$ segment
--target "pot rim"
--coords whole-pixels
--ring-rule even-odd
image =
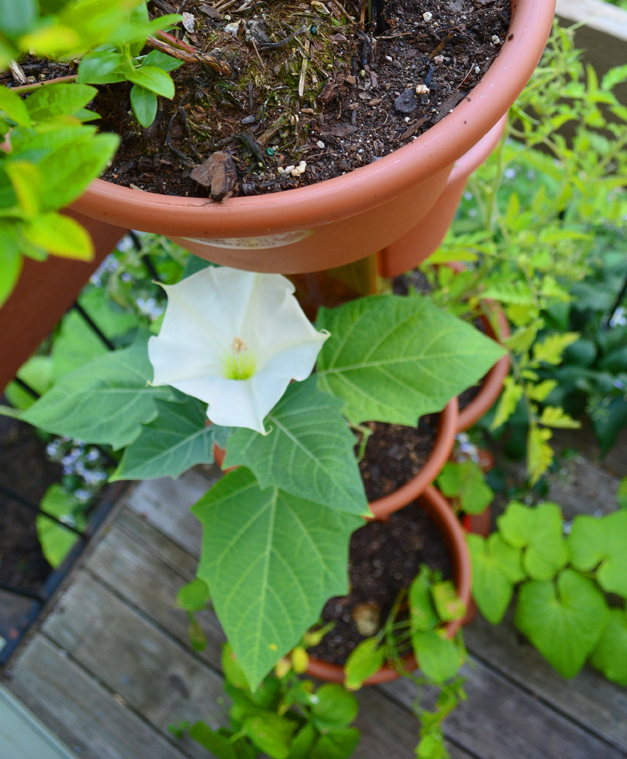
[[[429,485],[419,497],[420,504],[433,520],[441,533],[452,561],[453,579],[459,595],[468,610],[470,606],[471,598],[472,571],[470,559],[463,528],[444,496],[434,486]],[[345,678],[344,667],[310,657],[307,672],[310,676],[332,682],[343,683]],[[375,685],[397,679],[400,675],[395,669],[386,664],[380,670],[364,681],[363,685]],[[447,636],[452,639],[460,628],[463,620],[459,619],[446,624]],[[403,659],[404,665],[408,672],[413,671],[417,666],[415,655],[411,654]]]
[[[451,454],[455,440],[455,436],[458,429],[458,399],[455,395],[440,412],[438,430],[434,447],[427,461],[419,473],[408,482],[392,493],[368,504],[373,515],[372,519],[381,520],[387,519],[390,515],[420,496],[439,474]]]
[[[497,57],[479,84],[445,117],[411,143],[372,163],[341,176],[312,185],[262,196],[232,198],[220,204],[201,198],[162,195],[118,186],[100,179],[94,180],[83,196],[72,205],[75,210],[120,226],[136,226],[138,219],[152,214],[152,231],[171,236],[208,237],[240,237],[299,230],[354,216],[399,196],[437,173],[446,171],[498,122],[521,92],[541,57],[552,23],[556,0],[512,0],[512,17],[507,36]]]
[[[463,409],[459,411],[456,433],[464,432],[476,423],[496,402],[502,390],[505,379],[509,373],[510,365],[510,357],[508,353],[500,359],[490,370],[487,374],[479,392],[471,402]],[[501,334],[499,340],[489,320],[485,316],[481,317],[486,329],[486,334],[498,342],[509,337],[511,333],[509,323],[502,308],[498,308],[497,317]]]

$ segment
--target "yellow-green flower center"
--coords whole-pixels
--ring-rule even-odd
[[[248,379],[255,374],[257,367],[256,359],[250,352],[244,341],[237,336],[233,341],[231,348],[231,353],[227,354],[225,362],[225,371],[224,375],[226,379],[243,380]]]

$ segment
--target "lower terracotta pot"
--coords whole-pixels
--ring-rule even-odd
[[[433,451],[421,471],[407,483],[392,493],[369,504],[374,519],[385,520],[393,513],[407,504],[419,497],[438,475],[451,454],[458,426],[458,403],[457,398],[453,398],[440,413],[438,431]]]
[[[471,402],[463,409],[459,411],[457,427],[457,432],[462,432],[468,429],[473,425],[492,407],[499,397],[502,390],[504,381],[509,372],[510,364],[510,358],[507,354],[495,364],[485,377],[479,392]],[[501,309],[497,316],[500,330],[499,338],[504,339],[510,337],[510,327],[504,313]],[[498,339],[489,321],[483,316],[486,334],[494,340]]]
[[[417,501],[435,524],[443,538],[450,555],[454,582],[460,597],[467,607],[471,603],[471,564],[462,526],[443,495],[432,486],[428,484]],[[310,657],[307,672],[310,676],[330,682],[343,683],[345,678],[343,667]],[[394,668],[386,665],[365,681],[363,685],[375,685],[396,679],[400,676]],[[446,625],[448,636],[452,638],[460,628],[463,620],[457,620]],[[403,660],[407,671],[412,671],[418,665],[412,653]],[[407,503],[414,499],[408,499]]]

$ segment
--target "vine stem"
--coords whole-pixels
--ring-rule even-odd
[[[372,434],[373,430],[368,427],[361,425],[356,425],[349,422],[349,426],[354,430],[362,434],[362,436],[356,458],[358,463],[361,462],[365,454],[365,452],[369,438]]]
[[[23,93],[33,91],[43,87],[60,83],[67,83],[75,81],[77,79],[77,75],[68,75],[70,76],[61,77],[45,81],[10,88],[10,91],[16,93]]]

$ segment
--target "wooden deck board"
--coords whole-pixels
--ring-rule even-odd
[[[164,480],[142,483],[127,494],[123,508],[37,633],[15,662],[10,687],[81,757],[101,759],[207,759],[208,753],[188,739],[177,741],[167,730],[171,723],[203,719],[213,726],[226,723],[226,714],[216,700],[221,697],[220,646],[225,638],[212,611],[198,616],[210,644],[204,652],[192,652],[188,644],[186,614],[174,607],[177,590],[193,577],[200,547],[200,527],[188,510],[211,483],[194,470],[176,481]],[[627,691],[614,686],[589,669],[569,683],[558,677],[529,644],[523,643],[509,623],[494,629],[479,617],[465,634],[475,665],[466,668],[468,700],[446,721],[452,759],[625,759],[627,755]],[[357,724],[363,735],[353,759],[411,759],[417,741],[418,723],[410,712],[414,694],[411,683],[399,682],[358,692],[361,708]],[[615,481],[601,479],[610,491]],[[572,509],[582,510],[583,498]]]

